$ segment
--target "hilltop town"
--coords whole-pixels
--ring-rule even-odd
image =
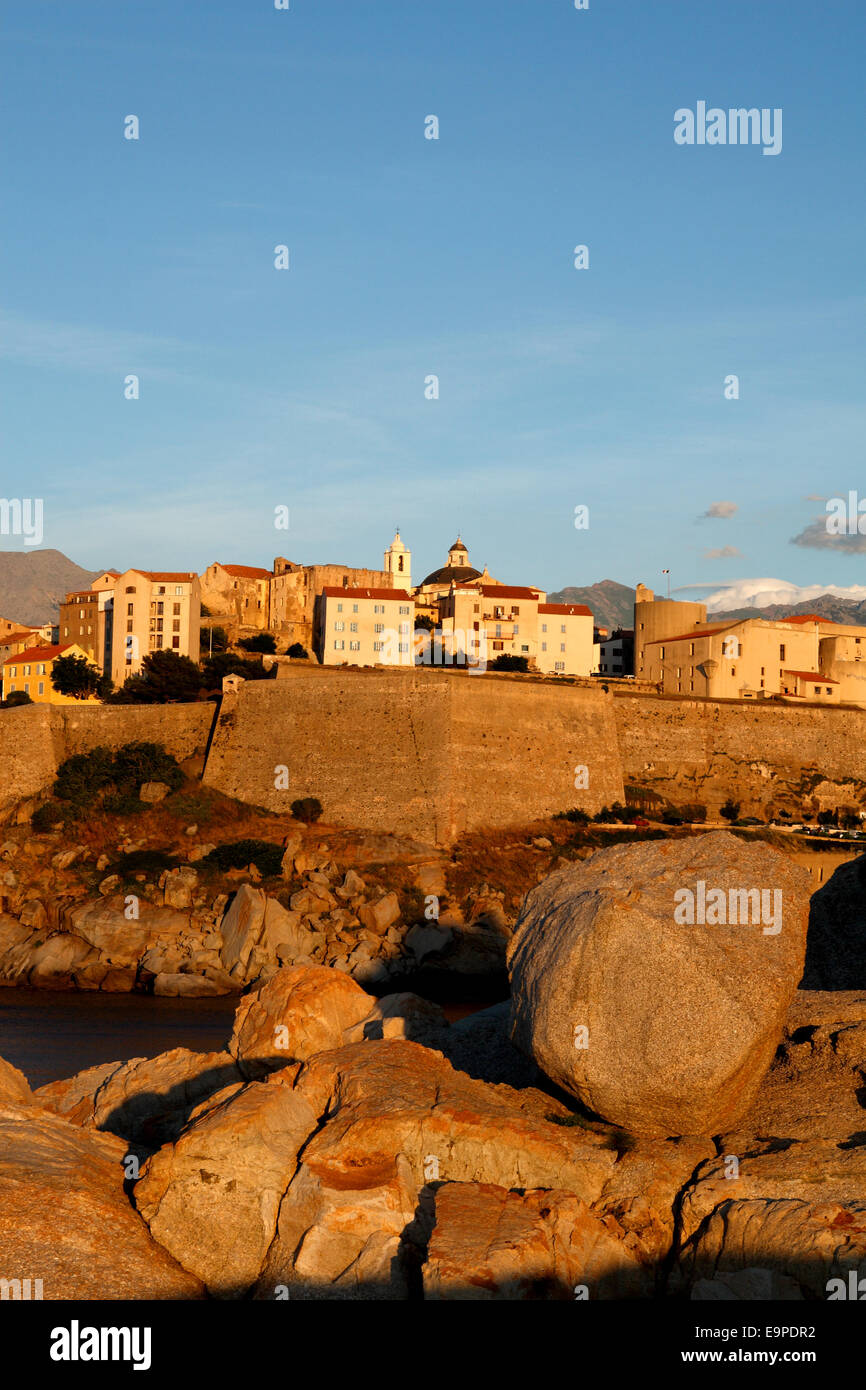
[[[84,587],[66,593],[56,623],[28,624],[12,616],[0,618],[0,664],[3,704],[98,702],[111,695],[122,700],[161,653],[170,670],[173,658],[207,664],[215,689],[245,669],[212,660],[226,650],[264,658],[264,670],[285,659],[343,668],[442,666],[472,671],[505,670],[541,677],[628,682],[648,692],[693,698],[866,706],[866,627],[837,621],[816,612],[769,618],[761,616],[708,619],[706,604],[661,597],[639,582],[635,592],[633,625],[610,630],[584,603],[550,602],[543,587],[510,583],[472,565],[466,543],[458,536],[441,567],[413,583],[411,551],[397,531],[378,570],[334,564],[299,564],[279,556],[270,568],[214,561],[200,576],[193,571],[103,570]]]

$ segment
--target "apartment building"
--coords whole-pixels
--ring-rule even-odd
[[[68,593],[59,610],[58,641],[76,643],[103,674],[110,674],[113,636],[113,609],[114,591],[113,587],[96,588],[92,585],[89,589]]]
[[[533,587],[472,583],[451,586],[450,591],[439,599],[438,611],[444,646],[455,654],[466,651],[474,662],[484,658],[489,665],[500,655],[524,657],[531,668],[546,674],[590,675],[594,668],[593,616],[590,610],[582,605],[546,604],[544,591]]]
[[[403,589],[381,587],[345,588],[341,585],[326,585],[318,597],[316,627],[319,638],[316,650],[321,664],[371,666],[380,665],[409,666],[414,664],[414,602]]]
[[[59,705],[66,705],[98,702],[94,696],[82,701],[59,693],[53,687],[51,677],[55,660],[61,656],[75,656],[87,658],[87,653],[75,643],[61,643],[51,645],[30,647],[6,658],[3,664],[2,691],[3,700],[16,691],[28,694],[32,702]]]
[[[201,587],[198,575],[190,572],[149,572],[130,569],[116,578],[113,589],[111,678],[119,688],[129,676],[140,673],[145,655],[153,651],[168,650],[198,662],[200,651]]]

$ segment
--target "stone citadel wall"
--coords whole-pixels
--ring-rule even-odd
[[[116,748],[131,741],[161,742],[179,761],[205,752],[217,708],[213,703],[188,704],[139,706],[64,706],[34,705],[0,711],[0,816],[15,804],[48,791],[55,778],[58,766],[66,757],[101,746]]]
[[[741,803],[741,815],[762,813],[779,806],[799,807],[805,798],[813,798],[817,808],[857,802],[866,790],[866,710],[837,707],[799,707],[789,704],[693,700],[671,697],[619,695],[614,699],[617,734],[625,782],[651,788],[675,803],[698,802],[706,805],[712,818],[729,796]]]
[[[449,844],[462,830],[519,823],[579,804],[590,812],[623,795],[611,697],[600,690],[563,687],[550,700],[541,684],[423,669],[350,671],[303,668],[278,681],[248,683],[224,698],[205,772],[205,782],[232,796],[278,811],[300,796],[317,796],[332,823],[404,832],[437,844]],[[575,767],[591,764],[589,787],[575,790]],[[279,787],[281,767],[288,769],[288,788]]]
[[[237,693],[224,696],[205,769],[206,783],[248,802],[278,810],[306,794],[320,798],[329,822],[358,828],[393,830],[448,845],[461,831],[515,825],[577,805],[592,813],[624,795],[624,783],[649,787],[675,804],[700,801],[714,818],[729,795],[740,802],[744,816],[812,799],[815,805],[857,804],[866,794],[866,710],[814,708],[606,693],[600,686],[577,686],[493,674],[478,676],[423,668],[409,671],[324,669],[306,665],[287,669],[279,680],[243,683]],[[206,703],[162,706],[32,706],[0,712],[0,812],[49,790],[61,760],[76,752],[138,740],[161,742],[180,760],[206,751],[217,706]],[[575,789],[575,768],[587,769],[588,787]],[[288,786],[281,786],[280,767],[287,768]]]

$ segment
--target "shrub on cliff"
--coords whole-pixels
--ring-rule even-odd
[[[217,845],[200,863],[209,864],[223,872],[233,869],[245,869],[252,863],[264,878],[280,874],[284,851],[282,846],[263,841],[251,839],[246,839]]]
[[[591,819],[590,815],[584,810],[577,808],[573,808],[569,810],[555,814],[554,819],[563,819],[573,823],[584,825],[589,824]]]
[[[739,818],[740,810],[740,803],[730,798],[720,807],[720,815],[733,824]]]
[[[296,800],[291,803],[291,814],[297,820],[309,824],[319,820],[323,813],[323,808],[320,801],[312,796]]]
[[[262,632],[248,638],[240,639],[237,643],[238,647],[250,653],[272,654],[276,653],[276,640],[273,634]]]
[[[223,678],[228,675],[239,675],[247,680],[258,680],[276,677],[276,664],[269,670],[265,670],[260,660],[251,660],[240,657],[237,653],[225,652],[206,658],[203,663],[203,678],[205,687],[212,690],[221,687]]]
[[[100,746],[87,753],[73,755],[60,764],[52,793],[59,801],[81,807],[92,807],[100,801],[105,810],[126,813],[139,809],[138,793],[143,783],[149,781],[162,781],[175,791],[183,782],[183,774],[175,758],[159,744],[147,742],[135,742],[124,745],[115,751]]]
[[[309,659],[309,655],[307,651],[301,643],[296,642],[290,645],[287,651],[287,655],[293,659]]]
[[[2,707],[11,708],[34,703],[28,693],[23,691],[12,691],[2,703]]]

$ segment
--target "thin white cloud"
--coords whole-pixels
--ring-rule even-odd
[[[716,501],[711,503],[706,512],[702,514],[702,518],[710,518],[729,519],[734,516],[739,509],[738,504],[730,501]]]
[[[693,585],[692,589],[712,589],[705,599],[708,613],[724,611],[744,607],[765,607],[776,604],[792,605],[813,600],[826,594],[858,601],[866,600],[866,585],[842,586],[830,583],[824,584],[799,585],[775,578],[742,578],[718,588],[709,584]]]

